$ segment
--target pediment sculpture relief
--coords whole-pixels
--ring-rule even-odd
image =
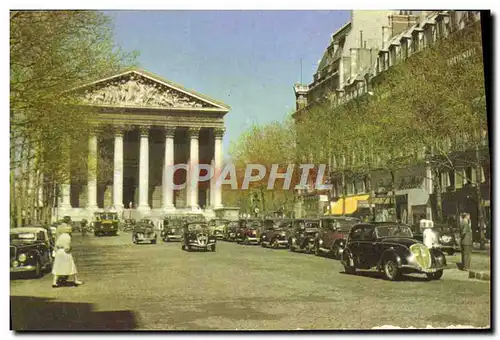
[[[209,107],[207,103],[167,87],[161,84],[150,82],[140,77],[133,76],[128,78],[116,80],[108,85],[98,89],[85,91],[84,98],[89,104],[104,105],[129,106],[160,107],[171,108],[194,108]]]

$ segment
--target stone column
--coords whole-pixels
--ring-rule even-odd
[[[150,207],[148,203],[149,179],[149,132],[150,126],[140,126],[140,153],[139,176],[139,201],[138,210],[144,213],[150,211]]]
[[[114,163],[113,186],[113,208],[121,217],[121,213],[124,207],[123,204],[123,132],[123,126],[115,126],[114,155]]]
[[[87,189],[88,193],[87,204],[87,210],[93,210],[97,209],[97,169],[97,137],[95,133],[91,132],[89,137],[88,166],[88,180]]]
[[[198,201],[198,182],[199,174],[198,170],[199,158],[199,136],[200,128],[189,128],[190,144],[190,155],[188,177],[188,207],[194,210],[199,210]]]
[[[214,153],[214,159],[213,163],[214,169],[214,175],[211,180],[211,192],[213,192],[212,196],[213,202],[212,200],[212,205],[213,209],[222,207],[222,203],[221,186],[216,186],[216,179],[220,174],[222,170],[222,163],[223,159],[222,152],[222,140],[225,130],[222,128],[215,128],[214,131],[215,140]]]
[[[165,126],[165,152],[164,157],[163,180],[163,207],[164,213],[171,213],[175,211],[173,196],[174,193],[172,185],[173,181],[173,172],[168,170],[174,166],[174,145],[175,127],[169,126]]]
[[[72,208],[71,204],[70,195],[70,184],[69,180],[64,183],[61,184],[61,199],[60,208],[63,209],[70,209]]]

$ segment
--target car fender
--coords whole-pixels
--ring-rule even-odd
[[[342,249],[346,246],[346,240],[342,238],[341,239],[337,239],[335,240],[333,245],[338,247]]]
[[[442,258],[443,267],[447,265],[446,258],[446,257],[442,250],[437,248],[430,248],[429,250],[433,258]]]
[[[399,268],[400,267],[403,265],[403,261],[395,249],[386,249],[382,254],[378,263],[378,267],[381,267],[385,260],[390,259],[391,259],[395,260]]]

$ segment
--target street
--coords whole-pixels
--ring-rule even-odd
[[[52,288],[50,273],[39,279],[11,279],[11,316],[13,330],[142,330],[236,330],[365,329],[385,325],[404,327],[443,327],[451,325],[468,325],[483,327],[490,325],[490,282],[468,279],[467,274],[453,269],[447,270],[440,281],[427,281],[423,275],[406,276],[404,280],[396,282],[385,281],[377,272],[366,271],[353,275],[344,274],[340,261],[282,250],[265,249],[260,246],[246,246],[220,241],[217,246],[217,252],[183,252],[179,243],[166,243],[134,245],[131,241],[131,234],[123,232],[117,236],[101,237],[73,235],[73,252],[83,286]]]

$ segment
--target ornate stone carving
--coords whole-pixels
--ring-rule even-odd
[[[169,126],[164,126],[164,128],[165,136],[169,138],[174,138],[175,134],[176,128],[175,126],[167,125]]]
[[[189,127],[188,130],[188,134],[190,137],[191,138],[199,138],[199,136],[200,128],[196,127]]]
[[[129,76],[120,78],[109,83],[105,86],[94,90],[86,90],[84,94],[84,98],[89,104],[104,105],[131,106],[167,108],[192,108],[213,107],[212,105],[166,86],[136,75],[127,75]]]
[[[150,130],[150,126],[148,125],[140,125],[139,128],[140,136],[143,137],[148,137],[149,135]]]
[[[123,136],[125,131],[125,127],[124,125],[116,124],[118,125],[113,125],[112,128],[113,131],[115,136]]]
[[[213,129],[215,138],[222,139],[224,135],[225,131],[225,128],[215,128]]]

